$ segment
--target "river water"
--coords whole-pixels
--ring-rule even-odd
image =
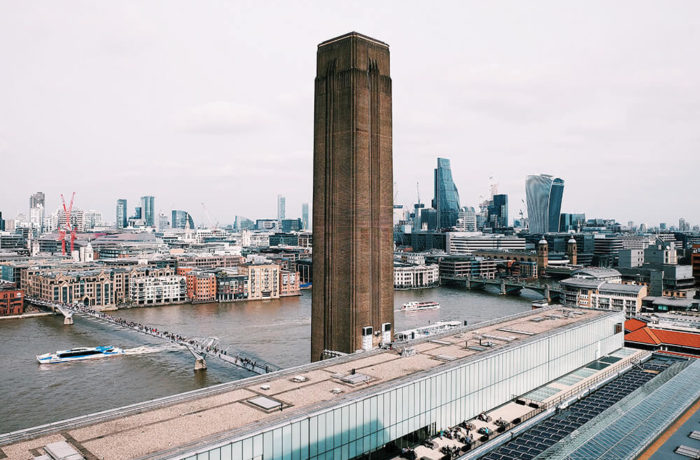
[[[35,318],[0,321],[0,433],[8,432],[247,377],[252,374],[221,362],[215,358],[207,359],[208,369],[203,372],[193,372],[194,361],[188,351],[170,347],[164,341],[125,329],[117,329],[85,318],[75,317],[75,325],[63,325],[62,315]],[[115,316],[191,337],[217,337],[224,348],[230,346],[230,351],[241,350],[283,367],[298,366],[309,361],[310,341],[311,292],[306,290],[302,296],[266,301],[137,308],[110,312]],[[395,314],[396,331],[400,331],[442,320],[467,320],[470,324],[523,311],[530,308],[530,298],[500,296],[482,292],[440,287],[426,290],[395,291],[396,308],[411,300],[438,301],[442,307],[437,310]],[[68,348],[99,345],[112,345],[131,350],[131,354],[119,357],[54,365],[38,365],[35,355]]]

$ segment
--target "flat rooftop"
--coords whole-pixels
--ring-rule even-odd
[[[182,450],[234,438],[294,419],[319,410],[362,398],[369,394],[429,375],[433,371],[445,370],[563,330],[617,312],[550,307],[478,324],[415,340],[392,350],[378,350],[350,355],[223,384],[182,394],[0,436],[0,453],[10,458],[30,458],[51,442],[67,441],[88,458],[121,459],[173,455]],[[400,353],[407,347],[414,353]]]

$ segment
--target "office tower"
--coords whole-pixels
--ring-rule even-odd
[[[34,208],[40,205],[40,206],[45,207],[45,194],[42,192],[38,192],[36,193],[31,195],[30,198],[30,208]]]
[[[43,224],[45,209],[45,194],[42,192],[38,192],[31,195],[30,198],[30,215],[29,213],[30,224],[32,228],[37,229],[41,232],[43,231]]]
[[[134,214],[133,219],[139,220],[143,219],[143,211],[142,207],[138,206],[134,208],[136,209],[135,210]]]
[[[309,228],[309,207],[308,203],[303,203],[302,206],[302,216],[303,230],[308,230]]]
[[[184,229],[188,228],[193,229],[195,228],[193,220],[191,216],[188,212],[181,210],[172,210],[171,228],[176,229]]]
[[[158,228],[157,226],[158,231],[162,231],[169,228],[169,223],[167,215],[161,212],[158,217]]]
[[[84,212],[84,225],[86,230],[95,228],[102,225],[102,216],[100,211],[94,210],[88,210]]]
[[[458,221],[456,228],[458,231],[471,232],[477,232],[477,225],[476,212],[474,207],[464,207],[459,213]]]
[[[317,54],[317,74],[315,82],[313,228],[314,234],[311,361],[321,360],[324,349],[349,353],[361,349],[367,349],[392,340],[394,308],[393,292],[393,240],[392,103],[388,45],[357,33],[353,32],[319,44]]]
[[[118,199],[116,209],[116,228],[119,229],[128,227],[127,204],[127,199]]]
[[[526,194],[529,224],[529,229],[530,233],[538,233],[559,232],[560,215],[564,185],[564,181],[559,178],[554,178],[548,174],[526,176]]]
[[[508,227],[508,196],[505,194],[495,194],[488,205],[488,221],[492,228],[504,228]]]
[[[434,198],[432,201],[432,207],[437,211],[437,227],[445,229],[450,228],[456,225],[460,209],[458,192],[456,186],[453,181],[451,171],[449,159],[437,158],[437,167],[434,171]]]
[[[5,231],[5,222],[3,218],[2,217],[2,213],[0,210],[0,231]]]
[[[548,232],[558,232],[559,230],[560,215],[564,186],[564,181],[559,178],[555,178],[552,183],[549,204],[549,221]]]
[[[277,204],[277,220],[281,220],[286,218],[285,206],[286,208],[286,200],[284,196],[280,195],[278,195]]]
[[[568,232],[573,231],[578,232],[585,224],[586,217],[584,213],[561,213],[560,216],[559,232]]]
[[[146,227],[155,227],[154,196],[142,196],[141,199],[141,203],[142,213],[140,218],[144,220]]]

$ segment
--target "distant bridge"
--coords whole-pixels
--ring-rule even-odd
[[[264,374],[281,369],[277,366],[260,359],[246,356],[241,353],[229,354],[227,349],[221,349],[218,338],[192,338],[152,328],[133,322],[114,317],[110,315],[81,306],[50,302],[34,298],[26,297],[26,301],[38,306],[49,308],[54,311],[59,311],[64,317],[64,324],[73,324],[73,316],[75,315],[96,320],[103,324],[128,329],[180,345],[188,349],[195,359],[195,370],[201,370],[206,369],[206,356],[213,356],[227,363],[258,374]]]
[[[470,290],[475,289],[479,289],[483,290],[488,286],[493,286],[498,288],[501,295],[519,295],[522,289],[529,289],[540,293],[550,303],[553,297],[563,298],[563,291],[558,283],[551,282],[529,281],[517,279],[497,278],[491,279],[475,277],[449,276],[441,276],[440,279],[443,284],[465,287]]]

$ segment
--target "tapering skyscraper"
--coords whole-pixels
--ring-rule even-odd
[[[451,174],[450,159],[437,158],[437,167],[434,171],[434,197],[432,201],[432,207],[437,211],[437,227],[445,229],[450,228],[456,225],[460,210],[459,195]]]
[[[392,235],[393,197],[392,144],[392,102],[388,44],[353,32],[319,44],[317,54],[317,75],[315,81],[313,229],[314,240],[311,357],[313,361],[321,359],[324,349],[349,353],[392,340],[394,303],[393,296],[393,248]]]
[[[548,174],[526,176],[526,194],[529,224],[529,229],[530,233],[536,233],[559,232],[560,216],[564,185],[564,181],[559,178],[554,178]]]

